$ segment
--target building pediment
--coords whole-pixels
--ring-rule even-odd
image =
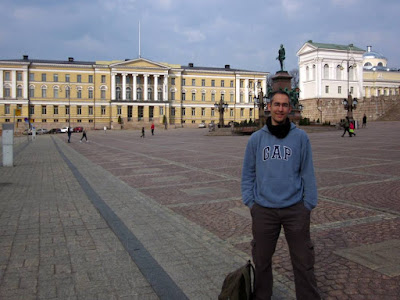
[[[170,67],[164,64],[163,64],[156,62],[151,61],[143,58],[139,58],[137,59],[127,60],[110,64],[110,67],[117,68],[124,68],[151,69],[161,69],[166,70],[170,69]]]
[[[299,56],[303,54],[308,53],[317,49],[316,47],[312,45],[307,42],[298,50],[297,55]]]

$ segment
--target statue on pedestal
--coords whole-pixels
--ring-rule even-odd
[[[280,63],[281,71],[284,71],[283,64],[283,63],[285,59],[285,48],[283,47],[283,43],[282,45],[281,43],[280,48],[278,52],[278,57],[275,59],[278,59]]]

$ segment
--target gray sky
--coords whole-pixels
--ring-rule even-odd
[[[154,61],[185,65],[191,62],[196,66],[219,67],[229,64],[234,68],[263,71],[274,73],[279,69],[279,63],[276,59],[280,45],[283,44],[286,50],[285,66],[288,71],[298,66],[296,53],[307,40],[324,43],[352,44],[364,49],[369,45],[388,59],[388,67],[400,67],[400,41],[399,37],[400,19],[400,0],[394,0],[237,0],[0,0],[0,59],[14,59],[26,54],[35,59],[66,59],[73,56],[77,60],[93,61],[98,60],[122,60],[128,58],[137,58],[139,54],[138,22],[141,21],[141,56]]]

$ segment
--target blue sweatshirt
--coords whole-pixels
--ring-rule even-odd
[[[287,137],[279,139],[270,133],[266,125],[261,129],[251,135],[246,148],[243,165],[241,187],[243,203],[251,208],[254,202],[264,207],[275,208],[282,208],[291,206],[303,200],[306,208],[311,210],[317,205],[317,191],[312,158],[311,146],[307,134],[292,123]]]

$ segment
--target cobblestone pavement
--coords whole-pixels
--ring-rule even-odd
[[[79,143],[80,134],[72,134],[72,144],[66,144],[67,135],[39,136],[35,142],[17,144],[15,151],[15,168],[0,168],[0,299],[217,299],[224,276],[250,258],[251,221],[248,209],[241,204],[240,185],[241,164],[248,136],[206,136],[206,129],[156,129],[155,135],[140,139],[140,131],[88,131],[89,142]],[[319,204],[312,214],[312,236],[316,252],[316,276],[323,299],[400,299],[400,122],[371,122],[366,129],[356,130],[357,137],[341,137],[341,130],[310,133],[319,192]],[[274,258],[274,299],[294,299],[293,276],[285,238],[281,235]]]

